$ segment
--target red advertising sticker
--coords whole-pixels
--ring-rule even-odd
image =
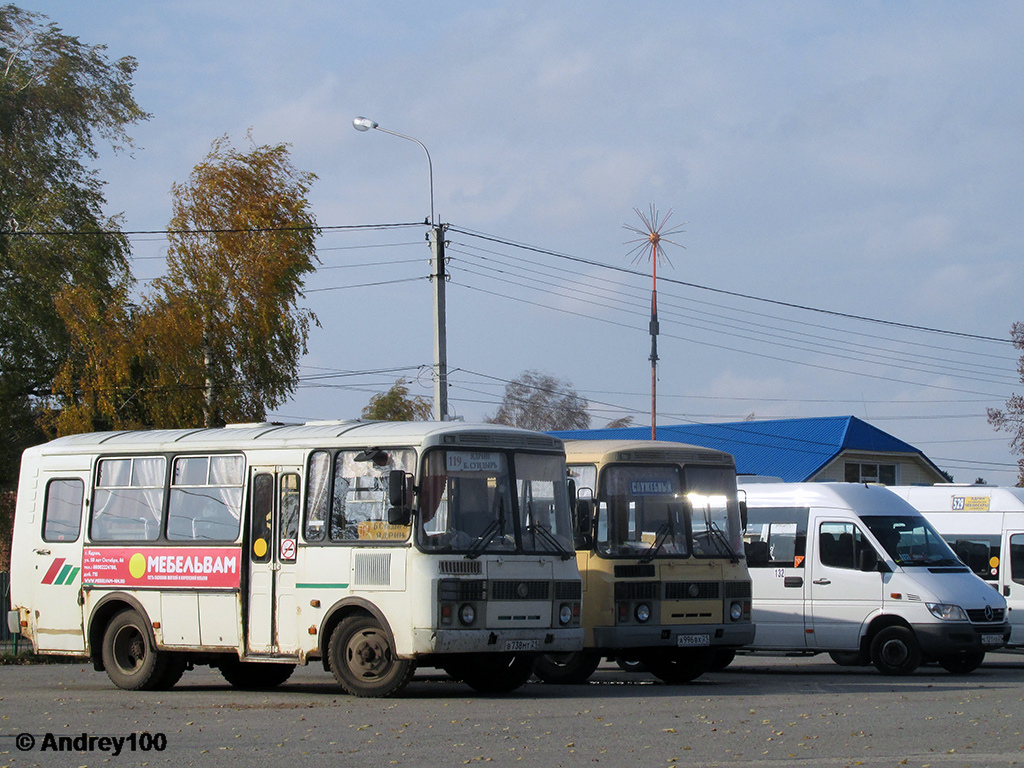
[[[222,588],[238,588],[240,583],[241,549],[228,547],[207,548],[187,547],[105,547],[101,548],[86,548],[83,553],[82,584],[99,586]]]

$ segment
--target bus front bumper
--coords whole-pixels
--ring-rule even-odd
[[[689,647],[737,647],[747,645],[753,642],[755,634],[755,626],[749,622],[733,625],[695,625],[594,627],[594,647],[603,649]]]
[[[414,629],[414,651],[418,654],[431,654],[505,652],[522,653],[526,652],[549,653],[559,653],[579,651],[583,648],[584,633],[582,628],[550,629],[537,629],[526,628],[517,630],[505,629],[500,630],[432,629]]]

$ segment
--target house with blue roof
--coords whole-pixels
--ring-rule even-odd
[[[949,478],[919,450],[891,435],[853,416],[829,417],[657,426],[657,440],[686,443],[725,451],[734,455],[738,474],[774,476],[788,482],[842,481],[851,482],[879,482],[888,485],[926,485],[948,482]],[[559,431],[550,433],[564,439],[650,439],[650,426]]]

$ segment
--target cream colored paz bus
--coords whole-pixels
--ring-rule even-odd
[[[14,527],[10,627],[30,639],[37,653],[85,655],[121,689],[169,688],[195,663],[216,666],[230,683],[241,688],[271,687],[286,680],[296,665],[319,659],[347,692],[363,696],[387,696],[402,689],[418,665],[439,667],[481,692],[510,691],[526,681],[541,653],[578,651],[582,646],[581,583],[575,562],[563,443],[552,436],[487,424],[346,421],[289,426],[262,424],[212,429],[84,434],[57,439],[24,452]]]

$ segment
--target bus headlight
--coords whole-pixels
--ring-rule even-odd
[[[459,619],[462,624],[467,626],[472,624],[475,620],[475,607],[471,604],[467,603],[460,606],[459,611]]]
[[[739,621],[743,616],[743,606],[741,602],[733,602],[730,606],[730,617],[732,621]]]
[[[558,618],[561,625],[567,625],[573,620],[573,611],[572,606],[567,603],[562,603],[559,608]]]
[[[635,607],[634,614],[635,617],[638,622],[643,623],[647,622],[650,618],[651,611],[649,605],[645,603],[640,603]]]
[[[937,618],[942,620],[959,621],[967,621],[967,617],[962,608],[956,605],[937,603],[926,603],[927,609]]]

